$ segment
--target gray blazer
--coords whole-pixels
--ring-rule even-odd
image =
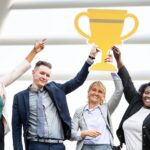
[[[110,139],[112,146],[113,144],[113,131],[112,124],[110,116],[114,111],[118,105],[120,101],[121,97],[123,93],[123,88],[122,83],[119,77],[113,79],[115,86],[115,90],[113,94],[108,102],[100,106],[101,111],[105,119],[105,121],[107,125],[110,130]],[[81,150],[83,145],[83,141],[84,139],[78,136],[79,129],[81,130],[79,131],[87,130],[87,127],[85,117],[84,111],[83,111],[86,106],[84,106],[79,108],[78,108],[75,113],[73,117],[72,123],[72,127],[71,140],[77,140],[76,150]]]

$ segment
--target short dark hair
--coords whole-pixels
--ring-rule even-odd
[[[142,97],[145,90],[149,85],[150,87],[150,82],[144,84],[142,84],[139,89],[138,92],[141,97]]]
[[[34,69],[37,68],[42,65],[48,67],[50,70],[52,67],[52,66],[49,62],[43,61],[39,60],[41,61],[38,61],[35,65]]]

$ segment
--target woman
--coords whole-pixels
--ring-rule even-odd
[[[4,135],[7,134],[10,129],[9,128],[8,124],[6,111],[6,107],[5,102],[6,104],[5,87],[7,87],[8,86],[16,80],[27,71],[30,67],[30,63],[33,59],[37,53],[43,50],[44,46],[45,38],[44,40],[36,42],[33,49],[31,51],[22,63],[18,66],[11,72],[0,79],[0,150],[4,150]]]
[[[131,78],[126,68],[123,63],[121,58],[121,54],[120,50],[116,47],[114,46],[112,49],[116,60],[119,71],[118,73],[122,81],[124,89],[124,94],[126,99],[129,104],[129,105],[122,119],[118,129],[117,131],[117,135],[121,143],[121,146],[124,142],[126,145],[126,150],[150,150],[150,82],[142,85],[141,86],[137,92],[135,88]]]
[[[90,86],[88,92],[88,104],[82,107],[77,109],[74,115],[72,122],[72,140],[77,140],[78,142],[77,143],[76,150],[112,150],[113,142],[113,134],[111,120],[110,115],[112,114],[119,103],[120,100],[123,92],[123,89],[121,81],[117,74],[113,73],[110,75],[112,75],[114,82],[115,86],[115,90],[107,104],[105,100],[106,90],[106,89],[102,82],[98,81],[93,82]]]

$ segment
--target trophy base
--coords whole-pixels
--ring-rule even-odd
[[[116,72],[117,70],[112,64],[106,63],[95,63],[97,64],[93,64],[90,68],[90,70],[99,71],[107,71]]]

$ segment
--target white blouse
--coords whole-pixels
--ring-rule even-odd
[[[139,111],[130,117],[123,123],[123,127],[125,139],[126,145],[126,150],[142,150],[142,128],[143,122],[148,115],[149,115],[150,111],[150,109],[145,109],[147,108],[142,107]]]

